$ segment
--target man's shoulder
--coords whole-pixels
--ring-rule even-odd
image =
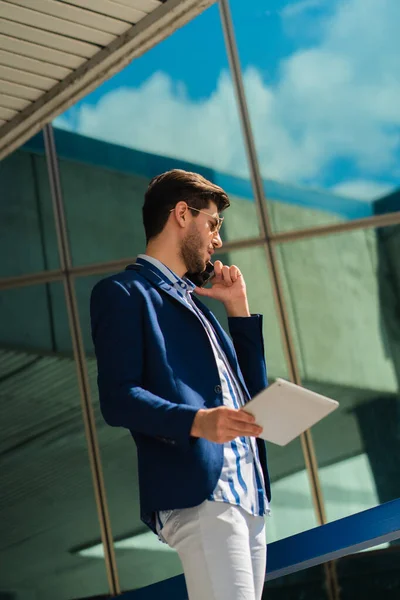
[[[143,293],[152,287],[150,284],[132,265],[124,270],[103,278],[95,284],[92,290],[92,297],[101,294],[106,294],[115,293],[113,294],[124,293],[127,295],[134,295]]]

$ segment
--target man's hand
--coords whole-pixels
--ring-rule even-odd
[[[216,299],[220,301],[224,304],[229,317],[246,317],[250,316],[249,308],[247,299],[246,286],[244,279],[238,267],[223,265],[221,261],[217,260],[214,265],[214,276],[211,281],[212,288],[202,288],[196,287],[195,291],[198,295]]]
[[[198,437],[206,439],[210,441],[222,444],[231,441],[237,437],[248,436],[258,437],[262,432],[262,428],[255,424],[255,418],[247,412],[222,406],[217,408],[209,409],[202,409],[198,411],[193,422],[191,433],[192,437]]]

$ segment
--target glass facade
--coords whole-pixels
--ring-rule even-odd
[[[23,149],[18,150],[0,162],[1,201],[0,206],[0,221],[1,225],[0,246],[2,259],[0,263],[0,277],[15,277],[21,275],[56,269],[60,267],[57,245],[51,244],[55,234],[54,219],[52,213],[52,205],[44,151],[43,135],[40,133]]]
[[[397,0],[389,0],[383,7],[375,1],[352,0],[327,2],[310,0],[294,2],[273,0],[266,5],[258,0],[230,0],[247,98],[270,217],[274,231],[287,231],[338,223],[400,210],[400,200],[398,195],[400,146],[398,135],[399,117],[396,97],[399,84],[397,24],[400,18],[400,9]]]
[[[399,346],[400,320],[398,308],[399,270],[397,257],[400,232],[399,225],[388,228],[360,230],[283,244],[279,249],[281,269],[285,282],[286,301],[290,307],[291,325],[296,337],[298,352],[301,356],[301,375],[304,386],[339,400],[340,409],[314,427],[313,432],[328,520],[337,519],[399,497],[400,448],[398,434],[399,383],[400,377]]]
[[[298,600],[299,596],[299,589],[301,589],[301,598],[307,600],[318,598],[318,600],[329,600],[329,595],[326,588],[325,573],[323,566],[317,566],[294,574],[279,578],[265,584],[264,597],[273,600],[279,600],[283,598],[286,600]]]
[[[299,384],[337,399],[341,407],[304,437],[282,447],[267,445],[273,497],[271,517],[266,518],[268,543],[399,498],[400,254],[398,112],[391,85],[400,82],[393,70],[396,35],[390,35],[399,9],[395,0],[377,12],[371,2],[330,3],[306,2],[287,4],[274,0],[266,10],[264,2],[230,2],[257,155],[255,164],[249,164],[242,130],[243,112],[238,108],[217,4],[134,62],[53,122],[58,171],[48,174],[49,149],[40,133],[0,163],[0,300],[1,341],[0,354],[1,474],[0,511],[1,515],[0,592],[20,600],[92,598],[137,589],[181,573],[179,557],[147,530],[139,519],[136,450],[128,432],[104,424],[97,399],[96,366],[90,334],[89,307],[90,291],[98,280],[130,263],[146,247],[140,212],[145,190],[152,176],[175,167],[196,171],[225,188],[232,201],[222,229],[224,246],[218,258],[241,269],[246,280],[251,311],[262,313],[269,381],[297,373]],[[299,598],[343,600],[357,596],[354,572],[372,583],[362,588],[367,599],[398,558],[396,544],[338,561],[331,569],[337,585],[328,582],[326,567],[318,567],[265,584],[267,598]],[[376,25],[372,48],[344,44],[339,56],[338,42],[359,33],[361,15],[388,24],[384,42]],[[71,264],[60,259],[57,233],[64,223],[54,213],[50,179],[59,176]],[[263,181],[265,214],[253,189],[258,167]],[[114,545],[116,566],[102,547],[108,526]],[[94,416],[88,437],[85,395],[88,388]],[[225,327],[227,321],[218,303],[208,303]],[[390,213],[394,223],[379,227],[379,215]],[[273,235],[262,237],[266,220]],[[99,453],[101,475],[92,460]],[[92,484],[104,474],[104,488]],[[353,98],[362,98],[359,116]]]
[[[72,353],[63,286],[60,282],[2,290],[0,307],[1,337],[0,363],[1,481],[1,539],[0,588],[5,597],[27,599],[41,598],[50,600],[55,597],[65,600],[73,598],[92,597],[107,593],[108,585],[104,558],[96,561],[84,560],[77,554],[84,540],[98,540],[100,532],[83,420],[76,367]]]
[[[135,61],[55,120],[58,154],[65,159],[60,162],[61,180],[66,206],[74,264],[79,265],[133,256],[144,243],[141,215],[143,195],[151,177],[171,168],[200,171],[206,178],[223,187],[231,187],[232,208],[227,215],[223,234],[226,240],[250,238],[259,234],[256,212],[238,111],[235,101],[217,4],[201,15]],[[205,44],[204,34],[212,37],[212,44]],[[87,241],[82,244],[81,231]]]

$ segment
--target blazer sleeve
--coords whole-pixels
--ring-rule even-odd
[[[110,426],[120,426],[146,435],[174,440],[177,445],[188,446],[191,440],[190,433],[197,409],[188,405],[173,403],[150,392],[142,387],[143,377],[144,312],[143,307],[144,298],[136,289],[128,290],[119,281],[106,279],[97,284],[92,291],[90,306],[92,334],[98,368],[98,382],[100,405],[104,419]]]
[[[229,329],[238,359],[239,365],[251,397],[253,397],[268,386],[267,371],[266,367],[262,326],[263,319],[262,315],[257,314],[249,317],[232,317],[228,318]]]

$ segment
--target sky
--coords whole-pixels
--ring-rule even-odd
[[[329,190],[341,195],[367,201],[381,197],[400,186],[400,1],[394,0],[231,0],[230,3],[253,130],[263,177],[298,186]],[[131,64],[57,119],[54,125],[91,137],[152,153],[186,160],[213,168],[223,173],[250,177],[219,16],[218,7],[214,5],[200,16]]]

